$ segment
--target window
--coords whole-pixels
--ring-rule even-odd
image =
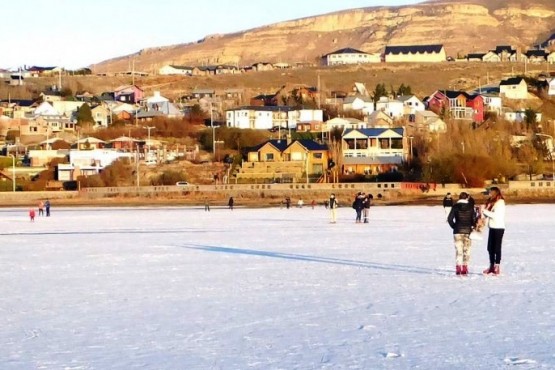
[[[323,154],[321,153],[313,153],[313,158],[316,159],[321,159],[323,158]]]
[[[266,153],[266,161],[274,161],[274,153]]]

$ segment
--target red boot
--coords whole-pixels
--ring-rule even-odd
[[[490,267],[484,270],[483,269],[483,274],[493,274],[494,272],[494,265],[492,265],[494,264],[490,265]]]
[[[461,275],[468,275],[468,267],[467,265],[463,265],[461,271]]]
[[[462,269],[461,265],[456,265],[456,275],[461,275],[462,271]]]
[[[499,264],[495,264],[493,270],[493,274],[496,275],[500,275],[500,266]]]

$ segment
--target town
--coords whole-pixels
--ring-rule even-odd
[[[555,40],[555,35],[534,49],[522,53],[510,46],[497,46],[483,55],[469,54],[464,58],[446,56],[443,45],[390,46],[381,54],[369,54],[353,48],[344,48],[322,56],[320,66],[261,63],[241,68],[225,65],[190,67],[168,65],[160,68],[159,75],[180,77],[256,73],[261,76],[271,70],[336,68],[375,64],[412,66],[486,64],[516,66],[521,71],[494,81],[487,76],[478,77],[479,85],[464,89],[450,85],[416,96],[408,83],[393,87],[389,80],[369,87],[364,82],[352,81],[342,90],[322,91],[320,76],[314,85],[286,82],[274,91],[248,95],[243,88],[235,86],[220,88],[201,87],[166,98],[163,86],[145,89],[137,80],[148,78],[148,74],[131,70],[112,74],[100,73],[95,77],[90,69],[69,72],[57,67],[27,67],[12,71],[0,70],[6,94],[0,101],[0,137],[3,147],[0,161],[1,189],[5,191],[36,190],[74,190],[93,187],[232,184],[408,182],[421,191],[432,184],[456,183],[464,187],[483,187],[492,182],[508,184],[510,180],[528,180],[527,186],[553,187],[555,115],[543,113],[541,102],[549,102],[555,93],[555,81],[548,69],[555,60],[555,53],[549,52]],[[81,76],[85,78],[126,79],[130,81],[107,91],[72,91],[64,82]],[[55,82],[29,99],[11,98],[14,93],[44,79]],[[121,176],[108,176],[106,170],[117,165]],[[529,74],[528,64],[540,67]]]

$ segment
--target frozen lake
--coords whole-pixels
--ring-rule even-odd
[[[39,217],[31,224],[24,209],[0,209],[0,369],[12,369],[494,369],[515,365],[520,369],[555,369],[555,205],[508,205],[501,277],[481,276],[481,270],[487,266],[486,240],[474,241],[470,277],[455,277],[452,235],[441,206],[372,207],[370,224],[354,224],[354,210],[340,207],[337,224],[330,224],[328,211],[322,207],[297,209],[214,209],[210,212],[188,208],[53,208],[51,218]]]

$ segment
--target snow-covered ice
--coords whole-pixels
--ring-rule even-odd
[[[555,369],[555,205],[508,205],[501,278],[480,275],[487,264],[486,239],[474,242],[470,277],[464,278],[454,276],[454,250],[451,233],[441,206],[372,207],[370,224],[355,224],[353,209],[339,208],[337,224],[330,224],[328,211],[321,207],[296,209],[214,209],[210,212],[189,208],[53,208],[51,218],[39,217],[31,224],[24,209],[0,209],[0,369],[495,369],[500,368]]]

